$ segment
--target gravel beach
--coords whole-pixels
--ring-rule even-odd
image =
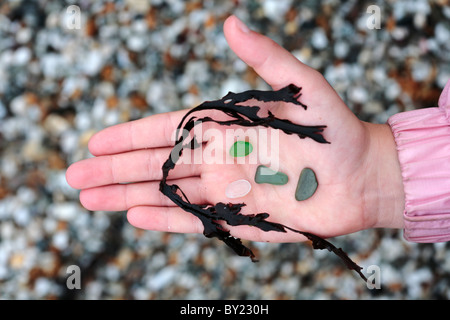
[[[249,243],[260,258],[258,264],[237,256],[221,242],[200,235],[164,233],[137,229],[127,222],[125,212],[94,212],[84,209],[79,202],[78,193],[67,184],[64,173],[71,163],[90,157],[87,146],[90,136],[105,127],[159,113],[193,107],[206,100],[217,100],[230,91],[270,88],[229,49],[222,30],[224,20],[234,13],[251,28],[268,36],[293,53],[298,59],[320,71],[359,119],[382,124],[392,115],[399,112],[437,105],[439,94],[450,77],[450,2],[445,0],[427,1],[296,1],[290,0],[242,1],[148,0],[97,1],[9,0],[0,3],[0,299],[356,299],[450,299],[450,243],[420,244],[404,241],[401,230],[368,230],[331,239],[332,243],[344,249],[354,261],[365,268],[375,266],[380,271],[381,288],[369,289],[356,273],[348,270],[337,257],[326,251],[314,251],[309,243]],[[80,290],[67,287],[69,266],[78,266],[81,274]],[[370,8],[379,9],[380,25],[376,25]]]

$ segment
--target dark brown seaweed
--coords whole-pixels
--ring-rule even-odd
[[[194,149],[202,146],[196,140],[195,136],[188,142],[188,134],[198,123],[213,122],[226,126],[237,125],[249,127],[256,126],[278,129],[289,135],[294,134],[302,139],[309,138],[319,143],[330,143],[321,135],[326,126],[322,125],[314,126],[305,126],[293,123],[286,119],[279,119],[269,111],[267,116],[259,116],[260,106],[239,105],[252,100],[263,102],[285,102],[300,106],[306,110],[307,106],[298,100],[301,95],[301,88],[291,84],[277,91],[267,91],[251,90],[240,93],[234,93],[230,92],[220,100],[207,101],[192,109],[184,116],[177,129],[177,137],[173,151],[162,167],[163,177],[160,183],[160,191],[174,202],[177,206],[199,218],[204,226],[203,234],[207,237],[215,237],[227,244],[237,255],[250,257],[253,262],[257,261],[253,252],[243,244],[240,239],[232,236],[218,221],[224,221],[230,226],[237,226],[246,225],[256,227],[264,231],[287,232],[287,230],[301,234],[311,241],[314,249],[326,249],[340,257],[348,268],[357,272],[363,280],[368,281],[361,271],[362,267],[353,262],[341,248],[336,248],[333,244],[318,236],[307,232],[296,230],[281,224],[267,221],[269,213],[247,214],[241,214],[241,209],[245,206],[244,202],[237,204],[220,202],[214,205],[203,205],[191,203],[181,189],[176,184],[170,185],[167,181],[170,170],[174,169],[178,159],[182,154],[184,148]],[[203,110],[219,110],[229,116],[232,120],[215,120],[208,116],[197,118],[193,114]]]

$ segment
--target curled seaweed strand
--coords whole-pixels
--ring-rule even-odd
[[[251,127],[258,126],[282,130],[286,134],[298,136],[302,139],[309,138],[319,143],[325,144],[329,143],[322,134],[326,125],[307,126],[296,124],[286,119],[279,119],[269,111],[267,116],[261,116],[257,113],[261,110],[259,106],[239,105],[254,99],[261,102],[280,102],[291,103],[299,106],[306,110],[307,106],[299,101],[301,94],[301,88],[291,84],[277,91],[267,91],[251,90],[240,93],[234,93],[230,92],[220,100],[207,101],[192,109],[184,116],[177,128],[177,139],[171,154],[162,167],[163,178],[160,182],[159,190],[181,208],[199,218],[204,228],[203,234],[207,237],[215,237],[222,241],[236,253],[241,256],[248,256],[253,262],[257,261],[254,253],[242,243],[240,239],[232,236],[229,231],[224,228],[220,221],[224,221],[230,226],[240,226],[244,225],[256,227],[263,231],[285,232],[290,231],[301,234],[311,241],[314,249],[326,249],[338,256],[350,270],[355,270],[363,280],[368,281],[361,271],[362,268],[352,261],[344,251],[319,236],[306,232],[297,230],[278,223],[267,221],[268,213],[249,214],[245,215],[241,213],[244,203],[237,204],[220,202],[214,205],[195,204],[190,202],[179,186],[168,184],[168,178],[170,170],[174,169],[177,161],[185,148],[195,149],[201,146],[194,137],[188,142],[188,134],[197,124],[205,122],[214,122],[218,124],[227,126],[236,125]],[[220,110],[233,120],[216,120],[208,116],[199,118],[191,114],[206,110]]]

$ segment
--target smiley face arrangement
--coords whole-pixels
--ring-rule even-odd
[[[304,168],[301,172],[298,179],[297,187],[295,191],[295,199],[298,201],[303,201],[308,199],[313,196],[318,187],[318,182],[314,171],[310,168]],[[288,175],[282,172],[275,171],[263,165],[257,167],[254,180],[257,184],[286,185],[289,179]],[[231,199],[243,197],[249,193],[251,189],[251,184],[246,180],[242,179],[230,183],[227,187],[226,192],[226,196]],[[234,157],[244,157],[250,154],[253,150],[252,144],[247,141],[236,141],[230,149],[230,154]]]
[[[288,120],[278,118],[269,111],[267,116],[259,116],[260,107],[253,105],[241,105],[254,100],[262,102],[281,102],[290,103],[301,107],[306,110],[307,106],[300,102],[301,88],[291,84],[277,91],[267,91],[251,90],[240,93],[229,93],[219,100],[205,102],[187,112],[178,126],[175,145],[171,154],[162,167],[163,176],[159,187],[160,191],[182,209],[194,215],[200,219],[204,228],[203,234],[207,237],[216,237],[230,247],[237,255],[250,257],[253,262],[257,261],[253,252],[242,244],[241,240],[232,236],[218,221],[224,221],[231,226],[237,226],[244,225],[256,227],[263,231],[285,232],[289,231],[301,234],[311,241],[314,249],[326,249],[338,255],[348,268],[357,272],[363,280],[368,281],[361,271],[362,267],[353,262],[344,251],[319,236],[304,231],[296,230],[282,224],[268,221],[269,213],[245,214],[240,213],[245,203],[236,204],[219,202],[214,205],[192,204],[178,185],[168,183],[169,172],[174,169],[185,148],[191,149],[202,148],[201,144],[196,140],[195,135],[190,139],[186,132],[190,132],[195,126],[201,123],[213,122],[225,126],[238,125],[246,127],[253,127],[260,126],[280,130],[287,135],[296,135],[301,139],[308,138],[322,144],[330,143],[321,135],[326,126],[322,125],[312,126],[306,126],[294,123]],[[303,168],[298,177],[297,187],[292,196],[298,201],[305,201],[314,195],[319,186],[316,174],[311,168]],[[287,174],[282,172],[268,172],[269,168],[260,165],[255,172],[255,180],[256,184],[267,183],[278,185],[286,184],[289,178]],[[242,179],[231,183],[226,190],[227,196],[232,199],[241,197],[251,191],[251,185],[249,181]],[[244,157],[250,154],[253,148],[249,141],[237,141],[230,150],[230,154],[234,157]],[[233,119],[229,120],[216,120],[208,116],[202,117],[195,117],[194,113],[206,110],[220,111]]]

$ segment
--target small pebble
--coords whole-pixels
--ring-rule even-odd
[[[265,166],[261,165],[257,168],[255,176],[255,182],[259,184],[268,183],[268,184],[279,185],[285,185],[288,181],[288,176],[285,174],[281,172],[277,172]]]
[[[225,192],[227,197],[231,199],[243,197],[249,193],[251,189],[251,185],[250,182],[244,179],[243,179],[232,182],[228,185]]]
[[[253,147],[251,143],[246,141],[236,141],[230,149],[230,155],[234,157],[242,157],[246,156],[252,152],[253,151]]]
[[[328,44],[328,40],[326,35],[323,29],[319,28],[316,28],[312,35],[311,42],[311,43],[313,47],[319,50],[325,49],[326,48]]]
[[[316,176],[313,170],[309,168],[304,168],[306,169],[303,169],[300,175],[295,195],[296,200],[301,201],[305,200],[311,197],[315,192],[317,190],[318,184],[316,177]]]

